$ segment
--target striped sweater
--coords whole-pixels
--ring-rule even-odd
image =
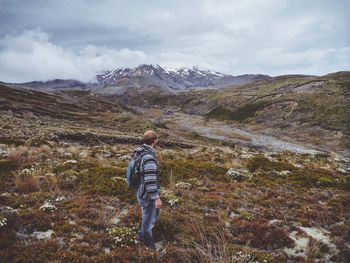
[[[137,196],[142,199],[153,200],[159,198],[160,188],[159,182],[158,167],[155,150],[151,146],[144,144],[138,148],[134,151],[139,153],[144,151],[149,152],[144,155],[141,161],[141,166],[140,170],[142,175],[141,176],[141,183],[137,191]]]

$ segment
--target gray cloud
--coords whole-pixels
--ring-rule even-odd
[[[137,1],[136,0],[124,1],[106,0],[102,1],[82,0],[73,1],[65,0],[58,1],[48,0],[0,0],[0,80],[15,82],[54,78],[75,78],[83,80],[91,80],[96,72],[124,66],[135,66],[141,63],[152,63],[171,67],[190,66],[197,66],[232,74],[259,73],[274,75],[294,73],[316,74],[320,75],[339,70],[350,70],[350,35],[348,31],[350,21],[347,12],[350,8],[349,0],[337,0],[304,1],[270,0],[263,1],[255,0],[220,0],[167,1],[161,0]]]

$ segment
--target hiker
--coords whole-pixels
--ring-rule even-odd
[[[158,141],[156,133],[152,130],[147,130],[144,134],[143,141],[143,145],[135,150],[135,153],[142,154],[140,165],[140,182],[136,192],[138,202],[141,207],[142,216],[142,220],[140,228],[137,232],[136,236],[136,240],[142,242],[145,246],[154,250],[156,249],[153,237],[152,230],[159,216],[162,205],[162,202],[159,195],[160,190],[157,159],[156,156],[155,147]]]

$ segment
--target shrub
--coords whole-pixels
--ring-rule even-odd
[[[244,209],[240,209],[242,210],[239,210],[239,214],[240,218],[243,218],[241,219],[252,221],[254,218],[254,216],[248,211]]]

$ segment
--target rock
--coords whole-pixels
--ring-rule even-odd
[[[231,168],[227,171],[226,175],[230,180],[241,181],[248,180],[252,178],[252,176],[249,172],[249,171],[243,168],[235,169],[236,168]]]
[[[35,239],[43,240],[50,239],[52,235],[55,232],[52,230],[48,230],[46,231],[36,231],[31,234],[31,236],[37,238]]]

